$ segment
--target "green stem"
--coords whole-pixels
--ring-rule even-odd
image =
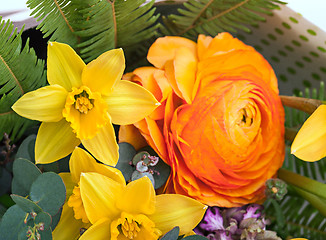
[[[297,192],[299,194],[305,199],[314,207],[322,214],[325,216],[326,216],[326,200],[318,197],[315,195],[308,192],[297,187],[293,187]]]
[[[326,184],[321,183],[312,179],[306,177],[287,170],[282,168],[278,170],[278,178],[279,178],[287,183],[306,191],[311,194],[313,194],[321,198],[326,201]]]

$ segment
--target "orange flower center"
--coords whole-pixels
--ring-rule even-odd
[[[83,86],[79,88],[73,87],[71,92],[67,95],[65,107],[62,113],[66,120],[71,123],[71,126],[79,139],[88,139],[94,137],[101,128],[109,121],[109,117],[107,113],[107,103],[102,99],[101,94],[97,92],[92,92],[87,86]]]

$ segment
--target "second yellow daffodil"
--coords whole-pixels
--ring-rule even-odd
[[[76,239],[80,238],[80,230],[90,227],[91,225],[84,209],[82,200],[80,196],[80,189],[79,185],[81,173],[90,172],[97,172],[121,184],[126,184],[122,174],[118,169],[99,163],[89,154],[84,150],[78,147],[74,149],[69,162],[70,173],[59,173],[65,184],[67,193],[67,200],[63,207],[63,208],[60,220],[53,232],[53,240]]]
[[[50,42],[48,46],[47,75],[49,85],[23,95],[12,107],[15,112],[24,117],[42,122],[36,139],[35,154],[36,163],[50,163],[68,155],[81,143],[98,159],[109,165],[116,165],[118,158],[118,146],[116,142],[114,129],[111,123],[122,125],[135,123],[150,114],[159,104],[153,95],[141,86],[121,79],[125,66],[125,61],[122,49],[115,49],[104,53],[94,60],[86,65],[70,46],[55,42]]]
[[[176,226],[180,226],[180,235],[191,233],[193,228],[199,223],[203,216],[207,207],[201,203],[191,198],[177,194],[163,194],[156,196],[154,188],[150,180],[146,176],[131,182],[127,185],[123,184],[101,174],[93,172],[90,172],[81,174],[80,181],[80,194],[87,217],[92,224],[81,236],[79,240],[94,239],[107,239],[116,240],[120,239],[149,240],[155,240]]]

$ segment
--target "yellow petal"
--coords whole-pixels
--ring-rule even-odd
[[[315,111],[305,122],[299,131],[294,140],[291,147],[291,153],[303,160],[311,162],[319,160],[326,156],[326,105],[320,105]]]
[[[39,129],[36,140],[35,149],[35,160],[37,164],[39,163],[43,164],[47,163],[51,163],[60,159],[66,156],[72,152],[74,148],[80,144],[80,140],[75,137],[77,136],[73,133],[69,123],[62,119],[61,121],[52,123],[42,123]]]
[[[69,164],[71,173],[71,177],[74,182],[79,182],[80,176],[82,172],[96,172],[106,176],[116,181],[121,184],[125,185],[125,180],[122,174],[118,169],[111,167],[105,165],[97,162],[91,155],[84,150],[78,147],[76,147],[71,156]]]
[[[83,84],[90,88],[93,92],[99,92],[104,95],[108,95],[113,89],[116,82],[122,78],[122,75],[125,68],[125,61],[123,51],[122,49],[114,49],[104,53],[97,58],[88,64],[85,68],[82,74],[82,80]]]
[[[190,104],[192,101],[192,94],[195,81],[197,66],[197,60],[195,55],[189,48],[185,48],[183,47],[176,50],[176,54],[174,62],[175,76],[176,81],[183,98],[187,101],[186,102]]]
[[[103,218],[113,219],[117,217],[120,213],[116,206],[116,202],[121,200],[121,194],[125,186],[105,176],[98,173],[82,173],[80,179],[80,190],[81,196],[87,216],[91,223],[93,224],[100,219]]]
[[[101,219],[98,221],[84,232],[82,236],[78,239],[81,240],[106,240],[111,239],[110,235],[110,227],[111,221],[108,219],[104,219]]]
[[[164,194],[156,196],[156,210],[154,214],[148,217],[154,222],[156,227],[164,234],[176,226],[180,226],[180,235],[189,233],[202,219],[207,207],[201,203],[191,198],[182,195],[176,194]]]
[[[61,43],[53,42],[48,43],[47,73],[48,81],[51,85],[57,84],[63,87],[69,92],[73,87],[81,87],[82,83],[81,79],[83,68],[84,70],[85,64],[83,61],[75,52],[69,45]]]
[[[63,172],[61,173],[59,173],[59,175],[62,179],[65,185],[66,189],[66,200],[70,197],[72,193],[74,188],[77,184],[77,182],[72,181],[72,177],[71,173]]]
[[[122,211],[134,214],[143,214],[147,215],[149,214],[153,214],[155,210],[155,191],[153,185],[147,176],[141,178],[134,181],[130,182],[122,193],[121,198],[117,203],[117,207]]]
[[[68,92],[62,87],[58,85],[52,85],[43,87],[31,92],[29,92],[22,96],[12,107],[13,110],[20,115],[26,118],[46,122],[55,122],[59,121],[63,118],[62,111],[64,108]]]
[[[52,236],[54,240],[74,240],[79,238],[80,234],[80,229],[83,228],[87,228],[91,225],[83,223],[81,220],[76,220],[74,217],[74,213],[73,209],[69,207],[67,203],[63,204],[63,208],[59,223],[58,224],[52,233]]]
[[[105,126],[101,128],[99,132],[93,138],[89,139],[82,140],[82,143],[85,147],[95,158],[103,163],[111,166],[115,166],[117,164],[119,156],[118,153],[118,145],[116,141],[115,132],[111,122],[108,122]]]
[[[117,84],[113,92],[107,97],[105,99],[108,105],[108,111],[112,119],[112,123],[120,125],[125,125],[132,124],[144,118],[154,111],[155,108],[160,105],[155,98],[152,93],[147,90],[139,85],[125,80],[120,80]]]

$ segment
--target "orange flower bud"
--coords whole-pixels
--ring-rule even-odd
[[[278,93],[277,80],[273,70],[267,61],[253,48],[244,44],[227,33],[222,33],[213,38],[200,35],[197,44],[187,39],[179,37],[168,37],[160,38],[149,48],[148,59],[155,67],[147,67],[136,69],[130,80],[139,83],[153,93],[161,104],[150,116],[135,124],[139,131],[149,144],[172,169],[171,175],[166,187],[167,192],[183,194],[198,200],[205,204],[226,207],[234,207],[259,201],[264,198],[264,185],[266,180],[275,176],[277,171],[282,165],[284,157],[284,111]]]

